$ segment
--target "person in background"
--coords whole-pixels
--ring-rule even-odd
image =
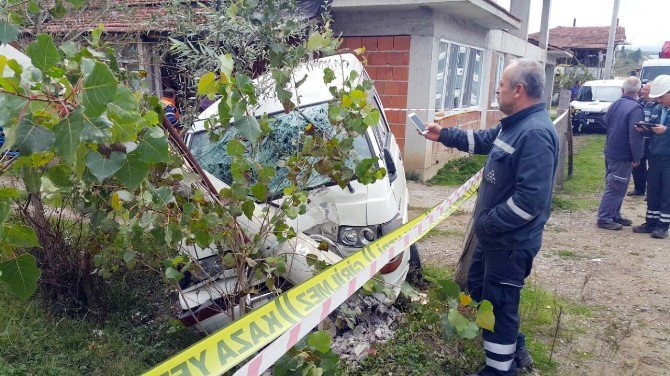
[[[176,95],[174,90],[170,89],[165,89],[163,92],[163,96],[160,100],[160,102],[165,111],[165,115],[172,125],[174,127],[181,132],[182,126],[179,120],[180,118],[180,114],[176,105]]]
[[[558,138],[553,124],[542,100],[545,81],[545,72],[542,63],[529,59],[512,60],[504,71],[496,92],[500,111],[507,115],[495,129],[463,131],[456,127],[442,127],[437,124],[427,124],[425,138],[469,153],[488,154],[474,215],[474,229],[478,241],[468,273],[467,285],[472,297],[477,301],[488,300],[492,303],[495,320],[494,331],[483,330],[486,365],[477,375],[516,375],[518,369],[532,368],[533,360],[525,345],[525,337],[519,330],[520,319],[518,312],[521,288],[532,267],[533,260],[541,247],[543,228],[550,215],[554,177],[558,162]]]
[[[574,100],[577,96],[578,93],[581,86],[581,82],[580,80],[576,80],[574,84],[570,89],[571,95],[571,100]]]
[[[649,233],[654,238],[665,239],[668,235],[668,229],[670,225],[670,134],[667,130],[670,125],[670,75],[660,75],[653,80],[650,90],[649,97],[656,100],[663,107],[658,123],[647,132],[651,137],[651,141],[649,153],[649,169],[647,179],[647,201],[646,222],[639,226],[634,226],[633,231],[637,233]],[[638,126],[638,131],[643,132],[642,128]]]
[[[644,139],[641,133],[636,130],[635,124],[644,120],[644,113],[642,107],[637,101],[641,85],[639,78],[631,76],[625,80],[622,88],[623,96],[611,105],[604,118],[607,133],[604,150],[606,171],[605,178],[606,185],[601,200],[598,212],[597,227],[609,230],[621,230],[623,226],[630,226],[632,221],[621,216],[621,207],[626,194],[633,168],[639,166],[644,150]]]
[[[650,138],[645,136],[645,143],[643,156],[640,160],[639,166],[633,168],[632,174],[634,185],[634,189],[628,193],[628,196],[644,196],[646,192],[646,188],[647,172],[648,168],[647,164],[650,142]],[[644,114],[644,121],[648,123],[658,123],[661,111],[661,106],[655,101],[648,97],[651,85],[652,84],[648,83],[643,86],[639,93],[639,98],[638,102],[642,106]]]

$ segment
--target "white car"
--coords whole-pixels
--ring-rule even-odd
[[[574,133],[585,132],[597,132],[602,133],[606,132],[604,121],[604,117],[611,104],[622,96],[623,79],[612,79],[610,80],[603,80],[587,81],[581,86],[575,99],[570,104],[574,112],[572,120],[573,129]]]
[[[307,279],[314,273],[306,264],[305,254],[311,253],[332,264],[352,254],[376,239],[392,231],[408,221],[408,196],[404,168],[399,148],[385,118],[381,102],[374,89],[369,99],[380,112],[380,122],[354,141],[355,152],[362,158],[378,157],[380,166],[386,168],[387,176],[367,186],[353,180],[344,190],[317,173],[311,181],[307,212],[289,223],[298,233],[298,238],[280,245],[271,238],[266,252],[290,254],[284,277],[293,286]],[[296,111],[286,113],[280,101],[274,97],[261,99],[255,115],[269,114],[274,132],[265,140],[256,158],[264,165],[277,166],[277,162],[295,150],[300,133],[307,124],[306,118],[316,126],[322,128],[332,127],[328,119],[328,102],[333,98],[327,86],[342,84],[343,74],[347,78],[352,70],[367,79],[363,66],[354,55],[346,54],[319,59],[301,67],[294,73],[297,81],[306,76],[306,80],[298,89],[301,114]],[[190,256],[211,273],[212,279],[183,283],[180,301],[183,310],[180,319],[186,326],[197,325],[201,330],[210,331],[220,328],[238,317],[240,307],[228,307],[222,297],[234,290],[236,274],[234,270],[226,270],[216,262],[221,258],[211,250],[189,245]],[[204,111],[187,135],[186,142],[217,190],[228,187],[232,180],[230,169],[231,158],[226,153],[226,143],[232,136],[227,133],[217,142],[211,142],[205,127],[205,120],[218,115],[218,101]],[[410,251],[400,254],[381,270],[381,275],[396,297],[410,269]],[[275,293],[260,288],[263,284],[258,281],[260,293],[247,296],[247,305],[253,308],[271,299]],[[276,175],[269,188],[272,192],[279,193],[283,188],[286,169],[277,167]],[[323,83],[323,70],[329,66],[336,74],[336,80],[329,85]],[[317,243],[326,240],[331,246],[328,251],[319,251]],[[417,251],[413,248],[413,264],[420,268]],[[257,229],[259,225],[252,220],[244,225],[251,229]],[[273,81],[266,76],[258,78],[266,83]],[[272,204],[265,209],[276,210]],[[256,209],[260,216],[261,205]]]

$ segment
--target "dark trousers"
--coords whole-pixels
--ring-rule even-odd
[[[644,195],[646,191],[647,175],[648,168],[647,163],[650,143],[649,138],[645,138],[645,149],[643,157],[640,159],[640,163],[638,167],[633,168],[632,175],[634,184],[634,188],[635,192],[639,194]]]
[[[646,220],[650,227],[656,227],[668,229],[670,225],[670,157],[660,157],[651,155],[649,159],[649,166],[647,186],[647,207]]]
[[[605,179],[606,184],[600,204],[598,212],[598,223],[603,224],[610,223],[621,219],[620,210],[625,197],[630,178],[632,167],[632,162],[619,161],[606,156],[605,155],[606,173]]]
[[[525,337],[519,330],[519,315],[520,291],[524,284],[524,280],[530,273],[534,257],[538,254],[539,248],[533,249],[498,251],[486,250],[477,245],[473,255],[472,263],[469,269],[467,285],[473,299],[477,301],[488,300],[492,303],[495,320],[494,331],[483,330],[483,337],[486,356],[486,369],[495,375],[510,376],[516,375],[516,365],[514,358],[517,347],[525,347]]]

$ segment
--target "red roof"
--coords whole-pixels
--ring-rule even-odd
[[[575,49],[606,49],[608,41],[610,26],[596,27],[564,27],[560,26],[549,30],[549,43],[560,48]],[[626,43],[625,28],[621,26],[617,26],[615,37],[615,44],[621,44]],[[536,41],[539,40],[539,32],[530,34],[528,38]]]
[[[162,4],[171,4],[171,0],[113,0],[113,4],[109,7],[105,7],[105,3],[98,5],[92,2],[82,10],[72,10],[63,18],[48,21],[43,26],[44,33],[63,34],[73,30],[84,31],[91,31],[101,23],[105,25],[105,32],[132,32],[165,31],[173,30],[171,25],[164,21],[165,17],[165,11]]]

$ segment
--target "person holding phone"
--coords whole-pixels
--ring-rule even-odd
[[[670,132],[666,132],[670,125],[670,75],[660,75],[652,81],[649,97],[654,99],[663,107],[658,124],[648,124],[649,131],[645,131],[641,126],[637,131],[644,132],[652,137],[649,152],[649,167],[647,179],[647,210],[644,224],[632,228],[635,233],[648,233],[654,238],[662,239],[667,238],[670,225]]]
[[[529,59],[512,60],[504,71],[496,92],[500,109],[506,116],[494,129],[465,131],[455,127],[443,127],[437,124],[428,124],[423,137],[469,153],[488,154],[474,215],[474,229],[477,239],[477,244],[468,273],[467,282],[468,289],[475,301],[488,300],[492,303],[495,320],[494,331],[483,330],[486,365],[477,375],[516,375],[518,369],[532,367],[532,358],[525,346],[525,337],[519,330],[519,318],[518,311],[521,289],[531,270],[533,261],[541,246],[544,226],[550,215],[553,183],[558,161],[558,137],[542,98],[545,82],[545,73],[542,63]]]
[[[622,88],[622,96],[611,105],[604,118],[607,133],[604,151],[606,172],[605,177],[605,187],[598,210],[597,221],[597,227],[609,230],[620,230],[625,226],[630,226],[632,221],[621,216],[621,207],[624,200],[633,168],[639,166],[644,150],[644,136],[636,130],[636,124],[644,121],[644,113],[642,107],[637,101],[641,85],[639,78],[632,76],[625,79]]]

